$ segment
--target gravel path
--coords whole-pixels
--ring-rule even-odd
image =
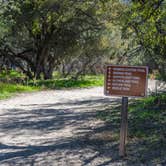
[[[105,124],[101,121],[96,119],[95,115],[97,111],[101,110],[108,105],[118,100],[116,99],[104,97],[102,88],[90,88],[92,89],[62,90],[46,91],[28,94],[22,94],[16,97],[0,102],[0,165],[29,165],[60,166],[101,165],[111,161],[110,154],[105,155],[109,150],[105,152],[102,152],[105,146],[104,141],[105,140],[93,138],[93,134],[100,133]],[[111,165],[118,164],[113,162]]]
[[[0,101],[0,166],[27,166],[25,165],[33,166],[102,166],[111,165],[109,166],[125,165],[125,161],[120,160],[116,160],[118,149],[118,143],[111,141],[111,134],[109,131],[109,127],[102,121],[96,119],[96,115],[97,111],[101,111],[108,108],[111,105],[115,105],[120,103],[120,98],[105,97],[103,94],[103,88],[92,88],[88,89],[64,90],[44,91],[35,93],[17,95],[19,96],[4,101]]]

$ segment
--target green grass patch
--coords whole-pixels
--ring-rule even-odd
[[[17,84],[10,84],[4,83],[0,83],[0,99],[4,99],[12,96],[17,93],[24,92],[30,92],[39,90],[40,88],[37,87],[25,86]]]
[[[134,138],[153,139],[160,139],[160,138],[165,136],[166,134],[166,94],[160,94],[156,96],[150,96],[146,98],[131,101],[128,111],[129,113],[129,117],[128,121],[129,125],[129,136],[130,138]],[[119,107],[114,107],[107,110],[101,111],[97,114],[97,118],[101,119],[110,123],[110,124],[114,124],[114,126],[120,126],[120,118],[121,106],[117,106]]]
[[[53,79],[49,80],[28,80],[25,81],[26,76],[23,74],[17,71],[13,70],[7,70],[9,71],[4,70],[0,72],[0,81],[5,82],[3,83],[15,84],[19,83],[20,84],[28,84],[29,86],[33,86],[46,89],[54,89],[73,88],[84,88],[98,86],[103,86],[104,84],[104,76],[102,75],[89,75],[83,76],[79,79],[77,80],[71,79],[71,75],[67,78],[62,78],[60,74],[61,73],[55,72],[53,74]]]
[[[0,99],[4,99],[12,96],[17,93],[24,92],[31,92],[36,90],[49,89],[55,89],[74,88],[84,88],[98,86],[102,86],[104,81],[104,77],[101,75],[99,76],[86,76],[81,79],[77,80],[73,80],[68,78],[64,79],[65,78],[61,78],[50,80],[43,80],[29,81],[28,85],[27,86],[19,84],[4,83],[0,83]],[[13,77],[13,78],[15,77],[22,76],[17,73],[18,72],[10,71],[10,76],[5,73],[2,72],[0,77],[2,78]]]
[[[129,108],[129,121],[130,129],[129,127],[130,136],[133,137],[135,136],[140,138],[141,137],[147,137],[145,138],[154,137],[158,137],[158,138],[164,135],[166,130],[166,126],[165,128],[166,122],[166,94],[162,94],[155,96],[151,96],[147,98],[146,98],[136,101],[136,103],[131,104]]]
[[[104,78],[101,74],[100,76],[86,76],[81,79],[77,80],[75,80],[67,78],[66,79],[62,78],[50,80],[43,80],[31,81],[30,80],[29,85],[33,86],[40,87],[48,89],[55,89],[72,88],[84,88],[98,86],[103,86],[104,82]]]
[[[152,163],[159,163],[163,166],[165,164],[166,150],[166,100],[166,94],[162,94],[155,96],[150,96],[146,98],[137,100],[130,100],[128,115],[128,139],[126,148],[128,156],[127,162],[131,165],[135,165],[136,162],[139,165],[153,165]],[[107,107],[101,111],[98,111],[97,118],[101,119],[107,122],[106,124],[109,124],[109,130],[113,135],[117,135],[117,140],[114,141],[119,144],[120,135],[118,134],[120,133],[121,105],[119,106],[107,108]]]
[[[0,73],[0,79],[6,79],[11,78],[9,79],[16,78],[22,78],[26,76],[21,73],[14,70],[7,70],[9,71],[2,70]]]

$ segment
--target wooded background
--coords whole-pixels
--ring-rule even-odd
[[[166,79],[166,4],[165,0],[133,0],[128,1],[118,0],[23,0],[0,0],[0,70],[15,69],[21,71],[30,79],[51,79],[54,71],[57,71],[64,77],[70,76],[75,79],[85,74],[96,74],[103,73],[105,63],[136,65],[145,65],[149,66],[150,72],[155,72],[159,78]]]

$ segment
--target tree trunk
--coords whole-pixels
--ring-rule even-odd
[[[37,79],[41,79],[41,73],[42,75],[44,65],[47,59],[49,54],[49,50],[47,46],[46,46],[40,51],[39,52],[36,60],[36,64],[35,77]]]
[[[41,66],[37,65],[35,75],[35,79],[41,79],[41,68],[40,70]]]
[[[46,71],[45,69],[43,73],[44,75],[44,80],[52,79],[53,77],[53,72],[54,68],[50,68],[50,69]]]

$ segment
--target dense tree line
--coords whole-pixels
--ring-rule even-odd
[[[163,77],[166,75],[166,51],[165,53],[166,39],[165,21],[166,16],[165,5],[166,0],[155,0],[151,1],[145,0],[132,1],[112,0],[86,0],[82,1],[76,0],[45,0],[41,1],[27,0],[9,0],[1,1],[0,6],[0,23],[1,27],[0,40],[0,57],[1,65],[13,66],[18,68],[26,74],[30,79],[34,78],[38,79],[42,77],[46,79],[52,78],[53,71],[58,70],[65,77],[73,72],[75,78],[82,74],[91,72],[95,73],[94,69],[101,64],[108,63],[147,65],[152,69],[157,69]]]
[[[97,41],[100,35],[99,31],[103,28],[98,18],[96,12],[101,4],[99,1],[74,1],[70,0],[64,1],[34,1],[28,0],[24,1],[20,0],[14,0],[16,1],[9,0],[2,3],[3,7],[3,20],[5,25],[10,27],[9,32],[2,42],[6,44],[2,48],[1,54],[5,54],[10,61],[26,73],[30,78],[34,77],[38,79],[42,76],[40,75],[43,74],[45,79],[51,78],[54,68],[62,62],[65,57],[83,48],[86,42],[90,44],[95,40]]]

